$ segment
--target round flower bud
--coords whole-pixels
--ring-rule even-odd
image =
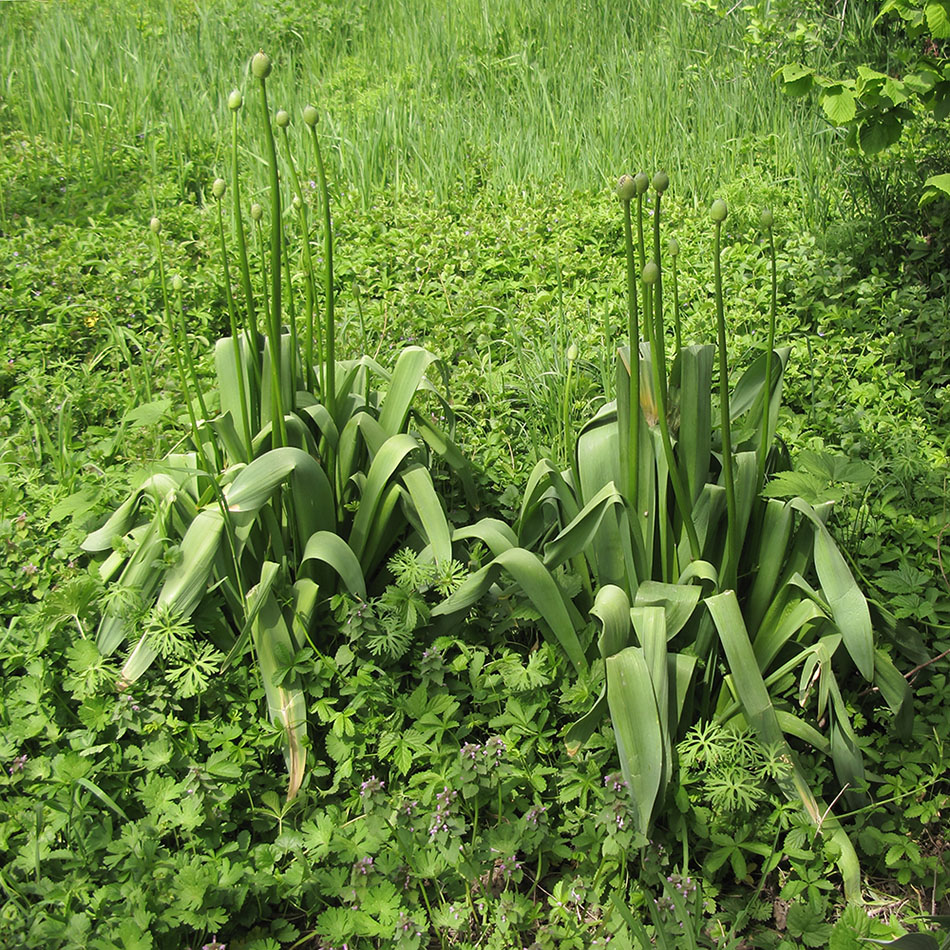
[[[150,221],[149,227],[153,233],[158,234],[161,230],[161,222],[158,217],[152,217]]]
[[[568,348],[566,353],[567,359],[569,363],[573,363],[578,357],[579,353],[577,345],[575,343],[571,343]]]
[[[228,107],[231,111],[236,111],[240,109],[243,102],[243,98],[241,92],[235,88],[230,94],[227,101]]]
[[[307,105],[303,111],[303,118],[306,124],[312,127],[316,125],[318,120],[318,114],[316,108],[311,105]]]
[[[260,204],[255,202],[251,205],[250,210],[251,217],[255,222],[259,222],[262,218],[263,214],[263,210]]]
[[[219,199],[224,195],[227,186],[226,181],[222,178],[216,178],[212,185],[212,192],[215,198]]]
[[[276,124],[281,128],[285,128],[289,126],[290,120],[290,116],[286,110],[281,109],[276,114]]]
[[[678,243],[675,238],[671,238],[668,244],[668,249],[670,256],[674,258],[678,256],[680,248]]]
[[[292,205],[295,210],[300,210],[302,203],[300,198],[298,195],[294,195],[292,201]]]
[[[713,203],[710,210],[710,215],[713,221],[717,223],[724,221],[727,216],[727,207],[725,202],[721,199],[716,199]]]
[[[659,269],[655,262],[651,260],[646,263],[643,269],[642,275],[642,279],[645,284],[652,284],[656,283],[659,277]]]
[[[179,274],[173,276],[171,283],[173,289],[177,292],[181,291],[183,287],[183,281]]]
[[[252,57],[251,68],[253,75],[257,78],[263,80],[267,78],[271,71],[271,59],[262,51],[260,51]]]
[[[767,209],[761,212],[760,221],[761,228],[766,231],[772,228],[774,221],[774,216],[771,210]]]
[[[649,186],[649,178],[645,173],[641,171],[634,178],[636,193],[640,195],[644,194],[647,190]]]
[[[632,199],[636,192],[636,186],[633,177],[627,174],[623,174],[619,179],[616,188],[617,193],[622,201],[628,201]]]
[[[653,189],[659,194],[662,194],[669,186],[670,182],[668,174],[663,171],[659,171],[654,176],[652,182]]]

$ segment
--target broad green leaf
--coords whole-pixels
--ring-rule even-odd
[[[712,418],[711,414],[712,370],[715,354],[715,347],[711,345],[693,345],[683,349],[677,357],[680,383],[680,426],[677,445],[677,454],[684,472],[690,498],[695,504],[709,475],[711,447]]]
[[[928,28],[934,39],[950,39],[950,4],[937,0],[925,4],[924,10]]]
[[[601,630],[598,639],[598,647],[600,654],[604,659],[617,653],[631,644],[632,632],[629,600],[624,590],[614,585],[606,585],[598,589],[590,614],[600,623]]]
[[[479,508],[477,492],[473,476],[473,466],[464,456],[452,439],[441,429],[421,413],[413,413],[413,427],[433,452],[447,463],[461,480],[468,505],[473,511]]]
[[[859,863],[852,844],[832,813],[817,800],[810,789],[784,736],[766,687],[761,677],[734,592],[728,591],[706,599],[725,651],[733,682],[749,722],[763,743],[782,747],[792,766],[791,775],[778,783],[789,799],[801,801],[809,817],[819,828],[823,826],[831,832],[832,838],[839,850],[838,865],[842,875],[846,898],[851,901],[860,899],[861,876]]]
[[[163,565],[165,522],[164,512],[159,511],[144,529],[135,549],[114,585],[127,591],[142,604],[148,603],[158,588],[164,569]],[[108,609],[103,613],[96,636],[96,647],[103,656],[110,656],[130,634],[129,618],[130,610],[120,602],[116,609]]]
[[[473,538],[483,541],[494,557],[498,555],[509,548],[518,546],[518,540],[511,528],[505,523],[497,519],[485,518],[473,525],[456,529],[453,533],[453,542]]]
[[[775,597],[779,578],[789,549],[794,521],[793,509],[779,501],[767,500],[762,512],[756,564],[752,567],[754,579],[752,587],[746,599],[745,618],[750,630],[756,638],[762,621]]]
[[[638,831],[647,837],[655,804],[660,791],[664,764],[664,748],[658,711],[651,675],[641,648],[630,647],[606,659],[608,705],[616,737],[621,769],[638,816]]]
[[[874,655],[873,632],[867,602],[857,585],[845,560],[824,524],[810,506],[798,501],[792,501],[793,506],[804,513],[815,526],[815,566],[823,593],[828,603],[835,622],[843,636],[845,645],[861,675],[868,681],[872,680],[874,673]]]
[[[888,706],[895,715],[895,723],[898,733],[905,741],[910,738],[913,724],[913,696],[910,686],[888,655],[878,648],[875,652],[875,682]]]
[[[922,206],[931,202],[941,196],[946,197],[950,196],[950,173],[944,173],[928,177],[924,184],[925,189],[918,203]]]
[[[598,727],[608,711],[607,690],[605,685],[598,699],[590,710],[571,725],[564,737],[567,754],[574,757]]]
[[[813,69],[796,64],[787,64],[779,69],[774,76],[781,78],[785,92],[793,96],[802,96],[808,93],[813,84],[814,74]]]
[[[318,560],[328,565],[337,573],[349,592],[354,596],[363,600],[367,599],[365,581],[360,563],[350,546],[337,533],[326,531],[318,531],[309,538],[300,561],[301,566],[311,560]]]
[[[405,467],[402,471],[401,478],[412,501],[412,506],[422,529],[421,533],[431,548],[437,564],[446,564],[452,559],[452,543],[451,530],[440,499],[433,485],[431,474],[426,467],[417,464]]]
[[[430,365],[438,361],[435,356],[422,348],[411,346],[402,350],[394,368],[389,388],[381,406],[379,422],[385,432],[391,437],[403,431],[411,405]]]
[[[263,603],[252,625],[252,635],[271,720],[283,728],[285,735],[284,752],[289,774],[287,800],[293,800],[300,788],[306,767],[306,750],[307,712],[305,696],[296,676],[278,686],[276,681],[282,667],[281,654],[293,656],[294,643],[279,605],[272,591],[263,596]]]
[[[885,947],[894,948],[894,950],[940,950],[940,944],[936,938],[930,934],[922,933],[909,933],[890,941],[863,937],[859,938],[868,943],[876,944]]]
[[[220,672],[223,672],[242,654],[250,639],[252,626],[279,573],[279,565],[272,561],[266,561],[262,564],[259,582],[245,593],[245,616],[241,632],[222,664]]]
[[[522,548],[512,548],[505,551],[480,570],[471,576],[447,599],[433,609],[432,616],[449,615],[474,605],[488,590],[502,572],[507,572],[520,587],[541,615],[547,627],[559,643],[577,671],[587,669],[587,662],[564,595],[547,569],[537,556]]]
[[[906,109],[899,107],[862,121],[858,129],[857,138],[861,150],[868,155],[876,154],[897,142],[901,135],[903,128],[903,122],[907,113]]]
[[[420,450],[420,445],[412,436],[402,433],[388,439],[376,455],[370,467],[350,536],[350,545],[363,564],[365,570],[367,548],[374,523],[378,516],[384,495],[392,480],[407,457]]]
[[[157,424],[167,415],[172,405],[171,399],[163,397],[147,403],[137,405],[128,410],[122,415],[121,423],[132,426],[150,427]]]
[[[667,639],[672,639],[686,624],[692,616],[702,593],[700,586],[686,583],[668,584],[656,581],[648,580],[640,584],[636,592],[634,607],[659,606],[664,609]]]

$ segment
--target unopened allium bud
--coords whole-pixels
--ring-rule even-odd
[[[649,186],[649,178],[645,173],[641,171],[634,178],[636,193],[640,195],[644,194],[647,190]]]
[[[658,193],[661,194],[669,187],[670,180],[668,174],[663,171],[658,171],[654,176],[652,182],[653,189]]]
[[[659,277],[659,269],[656,263],[651,260],[646,263],[643,269],[642,275],[642,279],[645,284],[655,284]]]
[[[674,258],[678,256],[680,248],[678,243],[675,238],[671,238],[668,244],[668,249],[670,256]]]
[[[292,205],[294,209],[299,211],[302,206],[301,198],[297,195],[294,195],[292,201]]]
[[[216,178],[212,185],[212,192],[215,198],[220,199],[225,193],[227,185],[226,181],[222,178]]]
[[[271,71],[271,59],[262,51],[260,51],[252,57],[251,68],[253,75],[257,78],[263,80],[267,78]]]
[[[766,231],[772,228],[774,221],[774,217],[772,211],[767,209],[761,213],[760,220],[761,228]]]
[[[243,102],[243,98],[241,92],[235,88],[230,94],[227,101],[228,107],[231,111],[236,111],[240,109]]]
[[[281,109],[276,114],[275,120],[277,125],[281,128],[285,128],[289,126],[290,120],[290,116],[286,110]]]
[[[251,205],[250,210],[251,217],[255,222],[259,222],[262,218],[263,214],[263,209],[261,205],[255,202]]]
[[[171,283],[173,288],[176,292],[180,292],[183,287],[183,281],[180,275],[177,274],[173,276]]]
[[[625,173],[619,178],[616,189],[618,195],[622,201],[628,201],[632,199],[636,193],[636,186],[633,177]]]
[[[716,199],[711,206],[710,215],[713,221],[720,224],[727,216],[727,207],[725,202],[721,199]]]
[[[575,343],[571,343],[568,348],[566,353],[567,359],[569,363],[573,363],[578,357],[579,353],[577,345]]]
[[[161,220],[157,217],[152,217],[150,221],[149,227],[153,233],[158,234],[161,230]]]
[[[318,120],[318,114],[316,108],[311,105],[307,105],[303,111],[303,118],[306,124],[312,127],[316,125]]]

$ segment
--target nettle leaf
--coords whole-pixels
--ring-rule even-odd
[[[932,176],[925,181],[925,189],[919,201],[920,207],[928,204],[941,197],[950,197],[950,172],[938,175]]]
[[[857,111],[855,95],[853,90],[843,85],[835,87],[830,87],[823,96],[821,104],[830,121],[837,125],[843,125],[853,120]]]
[[[775,75],[781,78],[786,93],[793,96],[802,96],[808,93],[812,87],[815,78],[813,69],[796,64],[786,64]]]
[[[910,116],[909,111],[903,108],[896,108],[863,120],[857,132],[857,140],[860,148],[866,155],[873,155],[889,147],[898,141],[903,129],[903,121]]]
[[[934,39],[945,39],[950,38],[950,6],[943,2],[933,2],[925,4],[925,12],[928,28]]]

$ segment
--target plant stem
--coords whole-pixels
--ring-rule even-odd
[[[720,590],[735,589],[738,572],[736,560],[736,535],[738,530],[733,468],[726,343],[720,252],[721,242],[721,220],[715,222],[714,245],[714,272],[719,362],[720,413],[722,436],[722,464],[727,506],[727,533],[723,575],[720,586]]]
[[[249,353],[256,356],[248,361],[253,372],[256,392],[252,396],[256,402],[259,395],[260,379],[260,368],[257,358],[257,329],[256,314],[242,213],[238,153],[238,127],[237,110],[232,113],[232,181],[233,223],[238,249],[238,257],[246,309],[245,329]],[[259,405],[252,405],[251,409],[253,418],[259,419]]]
[[[268,343],[271,361],[272,429],[271,442],[274,447],[286,445],[287,440],[283,409],[280,375],[281,323],[281,255],[282,251],[281,228],[281,208],[277,159],[272,127],[268,109],[265,78],[259,78],[261,105],[265,121],[267,156],[271,197],[270,273],[271,292],[270,297],[270,318],[268,332]]]
[[[314,354],[313,350],[315,293],[314,288],[314,270],[310,246],[305,203],[299,176],[289,143],[286,126],[282,131],[283,140],[299,205],[298,210],[298,223],[301,235],[306,297],[306,314],[304,355],[305,367],[305,386],[312,391],[314,387]]]
[[[231,288],[231,283],[220,198],[216,198],[220,250],[223,267],[226,299],[233,347],[234,360],[241,408],[241,419],[247,455],[246,461],[250,459],[252,450],[252,440],[247,397],[247,389],[241,352],[235,305]]]
[[[634,518],[634,522],[638,524],[639,504],[639,434],[640,412],[639,334],[639,319],[631,219],[630,200],[624,200],[623,204],[624,216],[624,232],[627,272],[627,297],[630,374],[630,421],[627,434],[628,484],[628,499]]]
[[[324,397],[329,413],[334,417],[336,404],[335,369],[335,327],[333,265],[333,248],[332,225],[329,194],[323,160],[315,127],[311,126],[311,134],[316,158],[318,173],[318,180],[324,214],[325,266],[325,331],[324,336],[326,343],[325,370],[325,392]]]
[[[757,476],[757,485],[760,492],[764,485],[765,477],[766,459],[769,446],[769,411],[771,403],[771,379],[774,345],[777,303],[777,276],[775,248],[773,231],[771,225],[767,229],[768,234],[771,272],[771,289],[770,316],[766,356],[765,386],[763,397],[762,427],[759,452]]]

